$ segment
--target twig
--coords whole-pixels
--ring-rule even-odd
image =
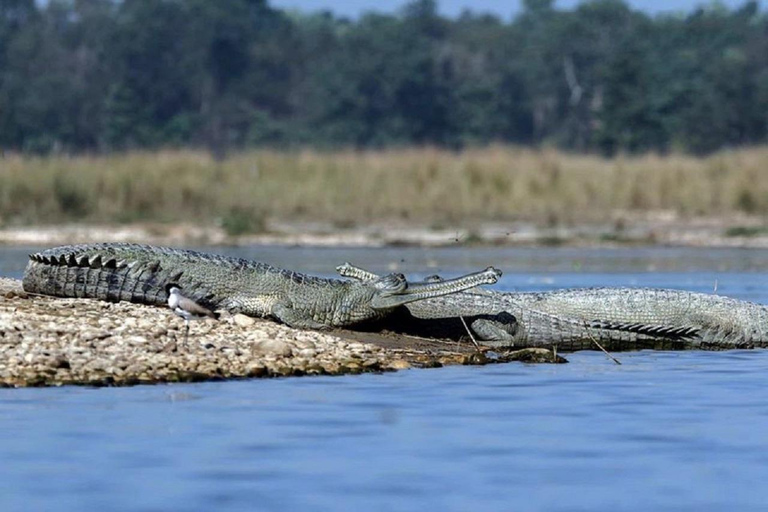
[[[412,334],[407,334],[407,337],[412,338],[419,340],[436,343],[434,342],[440,342],[440,340],[438,339],[428,337],[424,336],[420,336]]]
[[[609,353],[597,340],[592,334],[589,329],[589,326],[585,325],[587,334],[589,337],[601,351],[603,351],[607,357],[614,361],[618,365],[623,365],[620,361]]]
[[[50,295],[31,292],[29,292],[22,290],[23,291],[19,292],[16,290],[10,290],[10,291],[21,294],[22,293],[26,295],[45,298],[54,299],[62,298]]]
[[[480,352],[480,347],[478,343],[469,328],[463,316],[459,316],[460,319],[465,329],[469,335],[470,338],[478,352]]]

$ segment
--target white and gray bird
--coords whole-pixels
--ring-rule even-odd
[[[185,341],[187,340],[189,329],[189,324],[190,320],[202,319],[206,317],[217,319],[219,315],[189,298],[182,295],[180,286],[174,283],[170,283],[165,287],[168,294],[168,306],[176,315],[184,319],[186,328],[185,333]]]

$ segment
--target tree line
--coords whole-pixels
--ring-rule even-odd
[[[570,12],[556,9],[552,0],[525,0],[521,12],[510,21],[469,11],[454,19],[440,16],[435,0],[414,0],[395,15],[370,13],[352,21],[326,12],[310,14],[274,9],[264,0],[51,0],[39,4],[32,0],[0,0],[0,150],[28,152],[95,152],[175,146],[205,146],[220,156],[230,149],[263,145],[372,148],[429,144],[449,148],[496,143],[555,146],[569,150],[605,153],[655,151],[711,152],[720,148],[765,143],[768,136],[768,16],[754,0],[732,10],[714,3],[685,14],[650,16],[617,0],[589,0]]]

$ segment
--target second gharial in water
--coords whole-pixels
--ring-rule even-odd
[[[766,306],[723,296],[679,290],[617,287],[613,288],[580,288],[541,292],[499,292],[482,289],[475,289],[405,305],[402,314],[386,319],[389,327],[416,334],[455,338],[466,336],[466,324],[475,336],[486,345],[497,347],[554,347],[566,351],[603,348],[615,351],[647,348],[664,349],[701,349],[720,350],[742,348],[768,347],[768,310]],[[379,276],[346,262],[336,269],[341,275],[366,282]]]

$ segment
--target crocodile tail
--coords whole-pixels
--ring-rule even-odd
[[[126,261],[109,254],[73,252],[63,252],[55,253],[47,251],[31,255],[22,282],[26,292],[62,297],[83,298],[94,298],[114,302],[122,300],[153,305],[164,305],[167,299],[164,283],[171,281],[178,281],[181,276],[180,272],[173,273],[172,269],[164,269],[157,260],[140,261],[142,260]]]

